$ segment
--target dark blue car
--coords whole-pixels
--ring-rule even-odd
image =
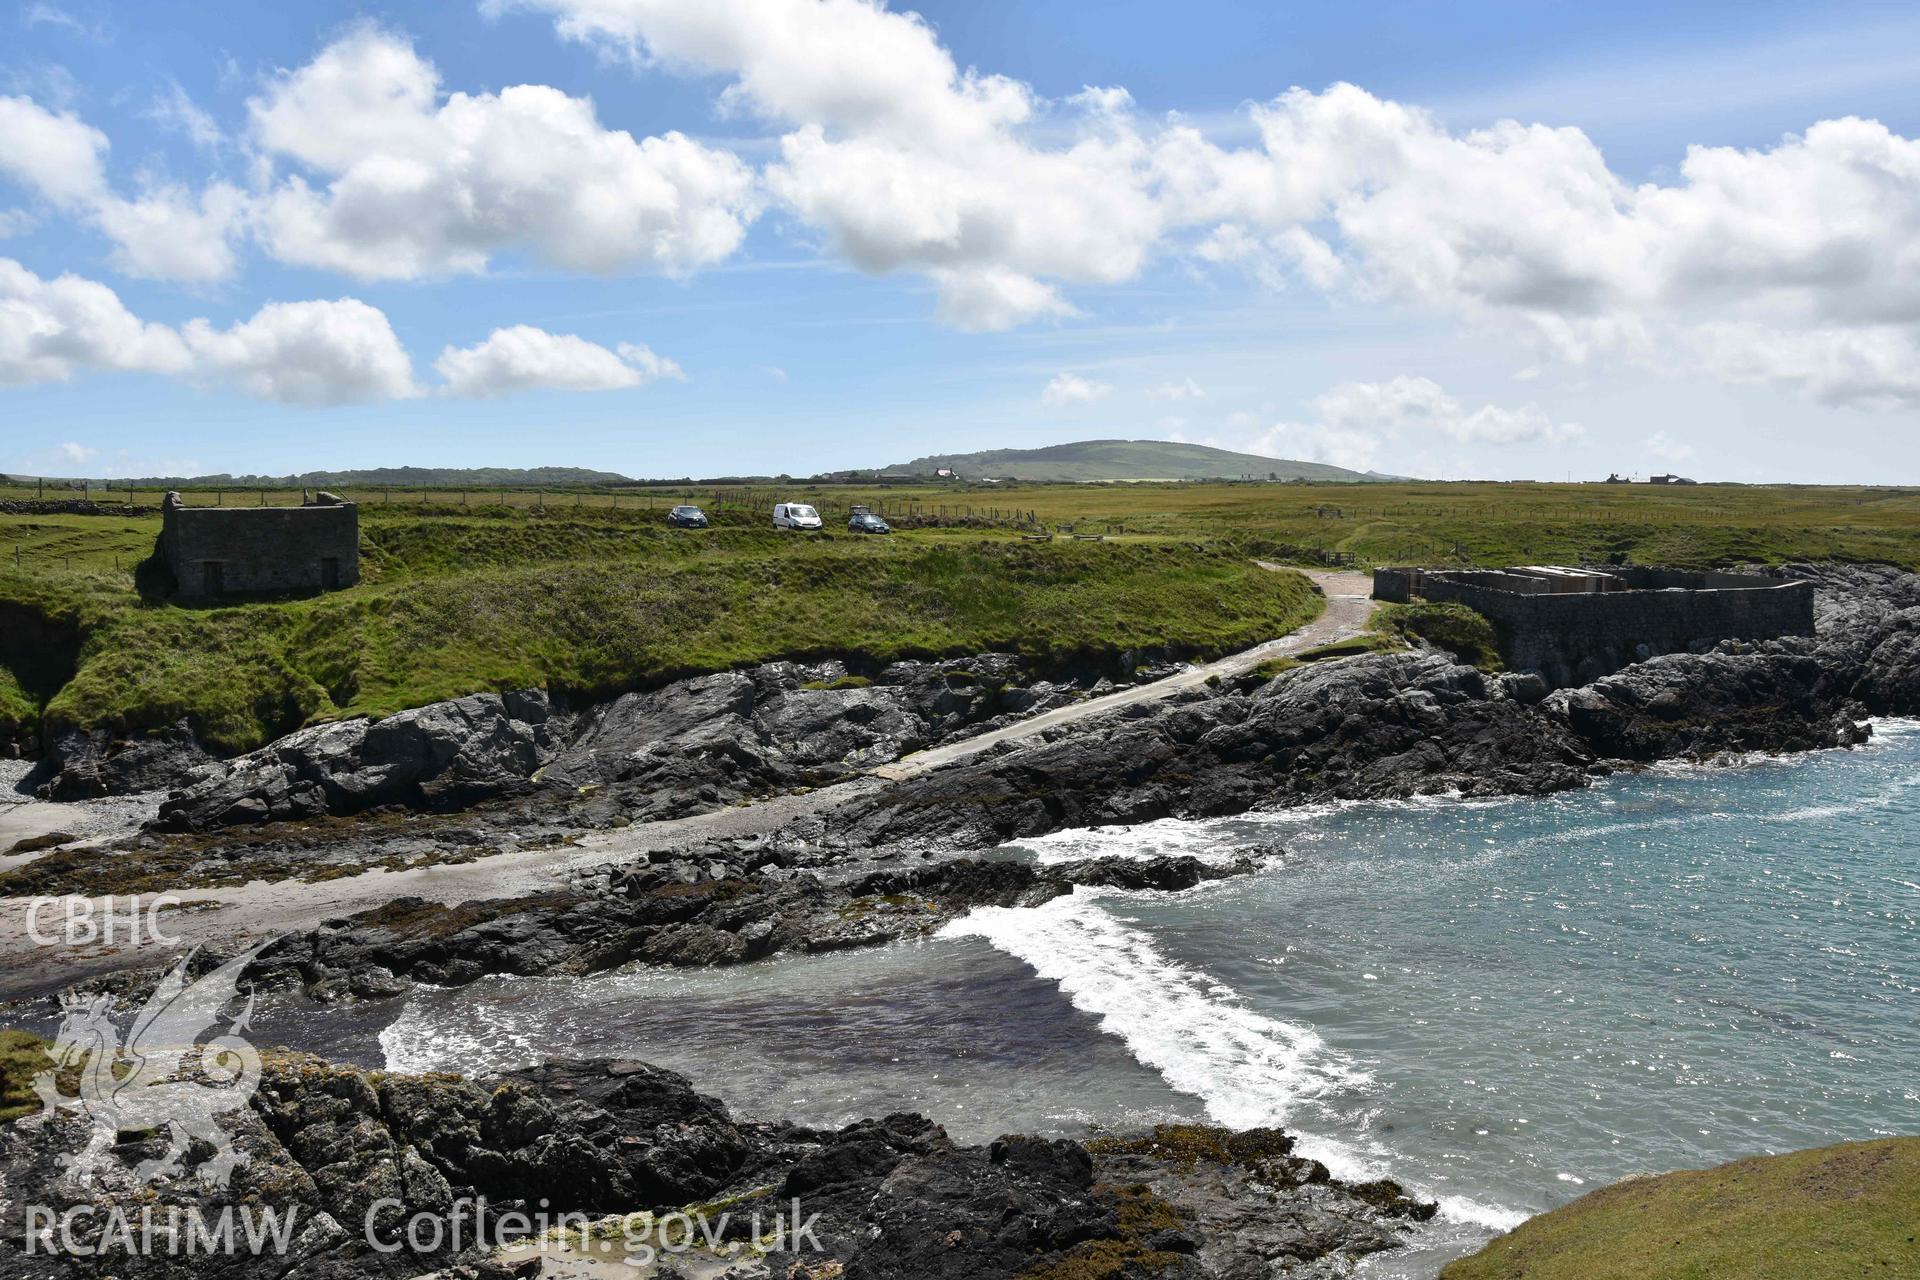
[[[675,505],[668,514],[668,522],[670,526],[686,528],[709,528],[709,520],[701,509],[692,505]]]

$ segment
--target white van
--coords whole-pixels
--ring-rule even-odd
[[[773,526],[777,529],[819,530],[823,527],[821,518],[814,507],[806,504],[784,503],[775,505],[773,509]]]

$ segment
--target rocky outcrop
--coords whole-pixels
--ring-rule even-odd
[[[653,691],[630,694],[588,713],[578,734],[541,773],[543,782],[572,788],[607,787],[635,820],[666,817],[779,789],[830,782],[933,744],[1066,703],[1080,694],[1075,684],[1043,681],[1013,655],[988,654],[944,663],[896,662],[869,678],[849,674],[843,663],[772,663],[747,671],[697,677]]]
[[[1579,689],[1557,692],[1547,701],[1550,713],[1564,718],[1571,730],[1599,756],[1645,763],[1670,758],[1700,758],[1727,751],[1798,751],[1864,742],[1866,709],[1841,692],[1821,662],[1790,641],[1763,647],[1727,642],[1711,653],[1671,655],[1634,665]]]
[[[206,832],[220,827],[360,812],[390,804],[441,812],[538,788],[561,794],[607,793],[631,821],[678,816],[780,789],[831,781],[928,745],[1065,703],[1080,695],[1076,686],[1037,680],[1017,657],[990,654],[943,663],[895,662],[871,678],[850,676],[842,663],[772,663],[747,671],[696,677],[589,709],[576,719],[555,712],[542,691],[473,695],[372,721],[357,719],[304,728],[250,754],[217,765],[195,755],[198,779],[165,802],[157,828]]]
[[[1920,715],[1920,576],[1887,564],[1789,564],[1776,572],[1815,583],[1816,641],[1807,651],[1821,665],[1832,685],[1879,715]]]
[[[669,857],[626,867],[605,887],[557,891],[519,898],[475,901],[451,907],[408,898],[283,940],[256,960],[248,976],[266,989],[294,988],[317,1000],[379,999],[407,991],[417,982],[458,986],[490,974],[581,974],[638,962],[691,968],[739,964],[783,952],[826,953],[925,936],[979,906],[1037,906],[1087,884],[1169,892],[1255,870],[1252,860],[1213,865],[1194,858],[1100,859],[1048,866],[1005,860],[962,859],[829,881],[816,872],[793,868],[778,850]]]
[[[1548,792],[1581,785],[1596,758],[1560,721],[1523,701],[1503,696],[1477,671],[1436,653],[1393,653],[1314,663],[1241,690],[1202,691],[1158,706],[1137,706],[909,780],[825,814],[814,837],[852,847],[913,841],[985,845],[1071,827],[1243,812],[1259,805],[1332,798],[1395,798],[1448,790],[1474,795]]]
[[[349,814],[393,803],[437,810],[454,809],[519,788],[552,750],[549,706],[544,692],[534,690],[504,695],[478,694],[399,713],[376,722],[360,719],[310,726],[227,764],[210,777],[170,797],[162,806],[157,825],[162,830],[197,830],[326,814]]]
[[[140,1137],[113,1148],[105,1174],[86,1186],[61,1176],[59,1160],[84,1142],[85,1118],[30,1119],[0,1128],[0,1277],[117,1275],[133,1280],[398,1277],[433,1271],[452,1280],[533,1274],[537,1256],[514,1270],[494,1259],[496,1245],[529,1240],[508,1214],[571,1215],[571,1222],[682,1208],[713,1246],[679,1260],[746,1280],[1011,1280],[1018,1276],[1246,1277],[1325,1258],[1341,1267],[1396,1243],[1435,1210],[1389,1182],[1341,1184],[1315,1162],[1295,1156],[1284,1133],[1183,1126],[1085,1145],[1070,1140],[1008,1135],[984,1147],[961,1146],[923,1116],[895,1115],[829,1130],[739,1120],[680,1075],[634,1061],[561,1061],[487,1080],[367,1072],[301,1056],[270,1056],[252,1102],[221,1118],[242,1158],[227,1188],[205,1186],[194,1175],[209,1152],[193,1151],[182,1174],[142,1188],[132,1171],[165,1143]],[[289,1227],[280,1243],[208,1254],[115,1248],[114,1211],[136,1223],[217,1222],[222,1212],[273,1212]],[[84,1258],[36,1235],[47,1221],[66,1222],[81,1247],[107,1246],[106,1257]],[[644,1218],[603,1220],[601,1238],[661,1241]],[[479,1233],[471,1206],[483,1199],[490,1229]],[[781,1218],[805,1230],[769,1232]],[[465,1232],[452,1231],[464,1204]]]
[[[1859,743],[1865,710],[1807,639],[1756,645],[1729,641],[1709,653],[1659,656],[1585,687],[1545,696],[1531,680],[1487,677],[1436,652],[1375,654],[1313,663],[1241,689],[1198,693],[1172,705],[1133,708],[915,778],[826,812],[805,835],[847,848],[906,842],[987,845],[1070,827],[1231,814],[1262,806],[1334,799],[1400,799],[1422,794],[1527,795],[1575,788],[1621,764],[1749,751],[1794,751]]]
[[[190,786],[220,769],[219,761],[201,746],[187,721],[182,720],[164,731],[132,739],[104,730],[66,729],[53,734],[44,758],[31,781],[43,798],[66,801],[170,790]]]
[[[1435,791],[1520,794],[1577,786],[1597,763],[1726,750],[1788,750],[1847,741],[1853,703],[1878,713],[1920,712],[1920,577],[1885,565],[1794,565],[1774,572],[1815,581],[1818,637],[1720,645],[1709,652],[1658,657],[1549,700],[1539,679],[1523,673],[1489,679],[1434,652],[1383,654],[1309,664],[1273,679],[1142,706],[905,784],[838,825],[849,842],[935,837],[982,843],[1071,825],[1224,812],[1295,799],[1396,797]],[[864,677],[837,663],[777,662],[626,695],[571,719],[553,717],[540,695],[477,695],[388,718],[312,727],[223,766],[170,799],[162,813],[166,829],[195,830],[396,805],[443,810],[531,788],[609,808],[629,822],[675,817],[790,788],[819,786],[920,749],[1068,702],[1101,686],[1044,681],[1009,654],[942,662],[898,662]],[[168,754],[122,749],[94,754],[127,761],[118,774],[82,762],[66,770],[76,787],[112,790],[134,776],[155,780]],[[207,769],[203,756],[187,754],[176,767]]]

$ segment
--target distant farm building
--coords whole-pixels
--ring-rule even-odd
[[[1756,640],[1815,634],[1812,584],[1753,575],[1626,566],[1603,569],[1527,566],[1492,571],[1389,568],[1374,571],[1374,597],[1399,604],[1418,599],[1466,604],[1488,618],[1495,628],[1505,663],[1513,670],[1538,672],[1552,688],[1583,684],[1657,654],[1703,650],[1725,640]]]
[[[1650,475],[1644,483],[1655,485],[1697,485],[1699,481],[1674,474]],[[1626,484],[1635,483],[1631,478],[1611,472],[1603,483],[1610,484]]]
[[[160,550],[173,581],[173,594],[193,598],[335,590],[353,585],[359,578],[357,506],[328,493],[318,493],[298,507],[187,507],[178,492],[169,492],[163,501]]]

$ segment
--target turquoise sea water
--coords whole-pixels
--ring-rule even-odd
[[[747,1114],[830,1122],[907,1107],[927,1112],[968,1140],[1014,1130],[1075,1132],[1175,1118],[1285,1125],[1340,1173],[1388,1173],[1441,1200],[1445,1212],[1415,1250],[1368,1263],[1369,1275],[1422,1275],[1501,1228],[1626,1174],[1920,1129],[1920,731],[1890,722],[1866,749],[1720,767],[1657,769],[1553,799],[1342,806],[1239,819],[1062,833],[1023,847],[1039,859],[1178,851],[1219,858],[1282,837],[1290,852],[1259,874],[1172,896],[1085,891],[1036,910],[983,910],[930,942],[711,973],[634,972],[581,981],[507,980],[415,996],[381,1040],[393,1067],[509,1065],[560,1052],[643,1056],[679,1068]]]

